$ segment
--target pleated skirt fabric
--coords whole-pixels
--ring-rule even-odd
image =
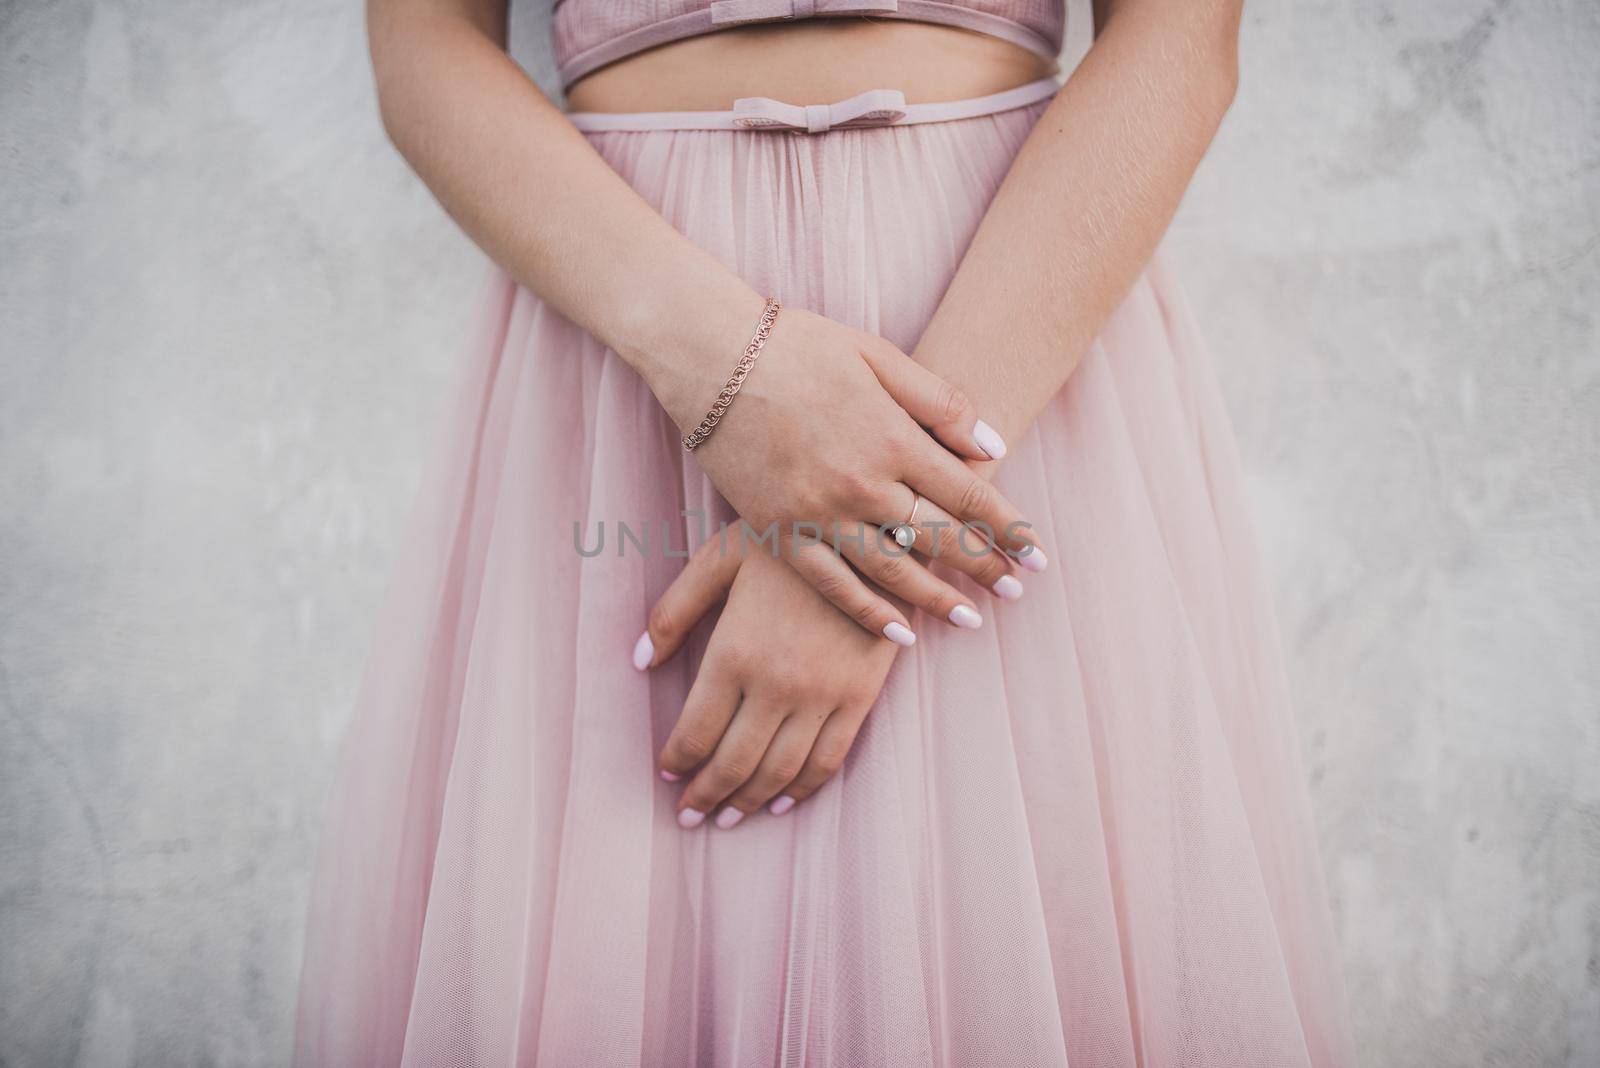
[[[300,1065],[1275,1066],[1353,1063],[1331,924],[1278,651],[1258,576],[1228,421],[1191,314],[1159,255],[1038,423],[1013,445],[997,483],[1040,529],[1053,563],[1014,605],[969,586],[987,621],[976,633],[920,619],[839,776],[787,816],[756,815],[734,830],[681,830],[654,762],[692,682],[709,621],[683,656],[647,675],[628,664],[649,607],[683,563],[673,552],[700,536],[687,511],[731,517],[642,381],[614,354],[504,277],[493,278],[379,632],[338,781],[313,893],[295,1046]],[[1046,104],[961,121],[808,134],[673,130],[589,135],[602,156],[669,220],[764,292],[914,348],[1013,157]],[[616,550],[616,523],[649,533],[649,551]],[[605,552],[580,556],[574,526],[590,551],[603,523]]]

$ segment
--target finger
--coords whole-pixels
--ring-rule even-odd
[[[755,773],[727,800],[724,812],[731,808],[746,816],[774,799],[794,781],[804,766],[813,747],[819,730],[828,717],[826,708],[809,713],[796,713],[783,720],[767,749]],[[720,826],[724,817],[719,815],[718,822]]]
[[[868,631],[901,646],[912,646],[917,639],[904,615],[885,598],[871,591],[856,572],[828,545],[811,544],[803,547],[797,547],[787,555],[792,567],[833,605]]]
[[[976,629],[982,625],[982,617],[974,604],[955,587],[932,573],[926,565],[894,542],[878,528],[863,522],[856,536],[840,536],[837,550],[863,575],[882,588],[934,616],[962,629]]]
[[[871,705],[857,708],[839,710],[830,715],[819,730],[811,751],[800,773],[768,808],[775,815],[780,815],[811,796],[841,769]]]
[[[660,664],[675,654],[701,619],[717,604],[724,600],[738,572],[742,559],[733,542],[742,543],[742,539],[711,538],[698,548],[662,595],[651,608],[646,631],[636,641],[632,655],[633,667],[642,671]]]
[[[970,539],[987,538],[1013,557],[1024,570],[1041,573],[1048,563],[1029,522],[1024,519],[1019,510],[990,483],[954,457],[928,443],[902,480],[913,490],[971,528],[965,536]]]
[[[715,752],[739,705],[741,693],[736,677],[712,655],[708,655],[703,661],[678,720],[662,750],[659,760],[660,776],[668,782],[676,782],[699,767]]]
[[[743,785],[755,772],[784,716],[765,700],[746,696],[710,760],[702,766],[680,796],[678,818],[679,825],[689,830],[700,825],[708,813]],[[729,829],[742,819],[743,813],[731,808],[718,816],[718,827]]]
[[[921,499],[915,508],[915,522],[911,525],[917,535],[912,547],[918,552],[960,571],[1004,600],[1018,600],[1023,594],[1023,584],[1014,573],[1015,559],[998,548],[978,532],[965,527],[932,501]],[[907,498],[913,494],[906,489]]]
[[[1000,435],[988,424],[977,417],[974,405],[965,393],[888,342],[877,339],[882,343],[864,347],[863,355],[886,392],[914,419],[951,450],[964,457],[980,460],[1001,460],[1006,454],[1006,446]]]

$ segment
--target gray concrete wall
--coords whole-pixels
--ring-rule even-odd
[[[293,0],[0,0],[0,1037],[4,1065],[280,1064],[286,1056],[306,880],[333,753],[482,266],[387,146],[375,118],[357,4]],[[1371,1066],[1600,1064],[1600,399],[1600,9],[1588,0],[1254,0],[1247,16],[1243,94],[1173,233],[1235,413],[1288,650],[1363,1058]]]

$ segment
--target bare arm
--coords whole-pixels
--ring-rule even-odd
[[[1059,391],[1106,320],[1146,265],[1233,98],[1237,76],[1236,46],[1241,0],[1096,0],[1097,41],[1030,134],[991,205],[948,291],[915,350],[918,360],[967,393],[1004,438],[1015,440]]]
[[[700,353],[712,353],[729,366],[762,304],[759,296],[730,270],[677,232],[610,168],[505,51],[506,0],[368,0],[369,38],[382,118],[394,144],[461,227],[504,269],[569,319],[613,349],[645,376],[675,419],[692,423],[713,397],[727,368],[697,367],[672,375]],[[692,318],[672,313],[686,306],[704,313]],[[697,322],[706,328],[703,336],[683,336]]]
[[[462,228],[512,276],[629,362],[682,430],[694,427],[721,389],[763,309],[764,298],[718,260],[675,230],[620,177],[505,53],[506,0],[368,0],[369,35],[383,121],[394,143]],[[798,571],[873,635],[910,634],[907,616],[824,548],[787,540],[797,529],[821,530],[876,584],[952,624],[977,612],[969,597],[915,561],[846,547],[853,531],[876,529],[907,514],[914,493],[962,521],[980,520],[1001,534],[1003,548],[1015,552],[1033,540],[1008,502],[973,485],[981,480],[953,456],[983,459],[972,409],[946,414],[945,384],[884,340],[799,309],[785,309],[760,365],[696,459],[719,491],[757,531],[780,530]],[[994,585],[1012,566],[998,550],[983,556],[962,555],[958,565],[984,585]]]
[[[962,389],[1008,438],[1021,433],[1059,390],[1158,242],[1232,98],[1239,0],[1107,0],[1096,7],[1104,27],[1097,43],[1031,133],[997,194],[950,288],[918,346],[917,358]],[[725,741],[689,784],[679,801],[680,818],[691,826],[719,804],[718,826],[729,826],[773,797],[775,814],[808,796],[835,771],[881,686],[892,654],[851,644],[856,635],[830,633],[835,620],[797,597],[787,607],[783,650],[765,648],[759,626],[714,630],[711,648],[739,650],[741,643],[757,643],[732,660],[760,664],[826,639],[830,671],[797,672],[812,689],[801,703],[838,706],[819,728],[779,734],[764,756]],[[739,618],[749,603],[778,603],[785,591],[762,560],[712,576],[704,563],[690,563],[651,616],[651,632],[658,659],[671,654],[713,602],[727,597],[724,620]],[[683,755],[687,744],[706,730],[707,713],[687,709],[662,757],[663,769],[685,775],[696,761]],[[749,711],[754,722],[776,718],[771,699]],[[709,653],[695,686],[718,672]],[[741,684],[746,692],[762,693],[760,678]],[[757,768],[749,777],[727,771],[729,766]],[[790,716],[784,724],[815,720]]]

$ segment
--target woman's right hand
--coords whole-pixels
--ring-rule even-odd
[[[978,418],[964,395],[883,339],[801,309],[786,306],[781,312],[754,368],[714,432],[694,453],[703,471],[757,535],[776,534],[764,548],[783,555],[824,596],[869,631],[905,645],[914,640],[905,616],[886,598],[867,587],[861,576],[936,617],[965,628],[982,625],[975,605],[882,533],[909,518],[917,495],[915,551],[962,571],[1006,600],[1022,593],[1013,566],[1042,571],[1046,561],[1020,512],[961,459],[1000,459],[1006,450],[998,435]],[[669,413],[686,430],[701,421],[753,330],[765,303],[752,293],[726,314],[722,334],[744,338],[713,358],[699,352],[691,362],[660,362],[646,378]]]

